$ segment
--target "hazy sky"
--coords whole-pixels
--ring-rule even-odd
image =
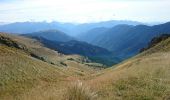
[[[163,22],[170,21],[170,0],[0,0],[0,22],[5,22],[26,21],[51,21],[72,22],[90,22],[108,20],[131,20],[145,22]]]

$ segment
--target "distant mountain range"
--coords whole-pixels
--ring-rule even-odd
[[[30,33],[39,31],[48,30],[57,29],[66,30],[61,27],[62,25],[61,23],[55,22],[50,23],[44,22],[16,22],[14,23],[7,24],[3,25],[0,25],[0,31],[2,32],[17,33],[17,34]]]
[[[38,37],[40,38],[36,38],[42,43],[49,48],[53,49],[61,53],[69,55],[67,54],[77,54],[85,56],[98,56],[109,55],[112,53],[110,52],[106,49],[96,46],[94,46],[85,42],[82,42],[74,40],[69,41],[65,42],[53,41],[45,39]]]
[[[86,32],[84,32],[80,34],[77,36],[78,40],[85,41],[89,43],[92,43],[93,45],[93,41],[96,40],[97,40],[98,36],[99,36],[108,30],[110,28],[103,27],[100,27],[96,28],[89,30]]]
[[[122,20],[109,20],[111,21],[107,21],[92,23],[88,23],[80,24],[73,28],[72,31],[69,31],[75,34],[73,35],[76,36],[85,32],[92,29],[100,27],[110,28],[120,24],[135,25],[137,25],[142,24],[142,23],[134,21]]]
[[[8,23],[6,22],[0,22],[0,25],[4,25]]]
[[[20,34],[29,33],[40,31],[47,30],[53,30],[58,29],[56,30],[62,31],[68,34],[68,35],[75,36],[79,34],[87,31],[94,28],[101,27],[106,27],[110,28],[116,25],[121,24],[136,25],[141,24],[141,23],[133,21],[124,21],[112,20],[110,21],[99,22],[93,23],[76,24],[68,23],[52,22],[49,23],[45,22],[18,22],[9,24],[1,25],[0,26],[0,31],[3,32],[16,33]]]
[[[74,38],[70,36],[69,36],[65,33],[61,31],[55,30],[44,30],[46,31],[42,31],[25,34],[21,34],[24,36],[35,38],[39,38],[38,37],[53,41],[68,42],[66,41],[74,40]]]
[[[112,28],[107,29],[101,28],[97,30],[94,31],[94,29],[90,30],[83,34],[78,37],[79,39],[87,42],[107,49],[113,52],[113,54],[117,57],[122,58],[120,59],[125,59],[129,57],[133,56],[139,53],[140,49],[146,47],[149,42],[153,37],[158,36],[162,34],[170,34],[170,23],[167,23],[158,25],[153,26],[139,25],[134,26],[130,25],[118,25]],[[98,30],[104,30],[99,32],[98,31]],[[92,34],[94,35],[91,35]]]

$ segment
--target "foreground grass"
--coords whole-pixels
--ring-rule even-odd
[[[163,41],[161,42],[152,48],[139,55],[120,64],[115,67],[117,68],[110,68],[95,75],[93,76],[96,78],[90,79],[89,84],[94,86],[98,92],[99,96],[102,100],[170,100],[170,38]]]
[[[113,68],[107,69],[95,77],[91,76],[91,82],[85,79],[86,86],[82,82],[74,83],[71,82],[78,79],[73,78],[69,81],[60,81],[65,78],[63,77],[60,69],[56,70],[56,68],[41,61],[36,61],[31,59],[24,54],[20,52],[17,53],[17,51],[11,50],[5,47],[0,49],[2,53],[1,54],[2,58],[0,59],[1,63],[1,69],[3,73],[0,74],[2,78],[1,81],[1,86],[0,97],[5,100],[4,96],[8,97],[12,95],[11,100],[33,100],[31,99],[40,100],[57,100],[61,100],[62,98],[65,100],[125,100],[162,100],[160,99],[168,100],[170,96],[170,61],[169,63],[170,56],[170,52],[162,53],[156,53],[151,55],[139,57],[128,61],[119,65],[114,70]],[[14,64],[15,62],[15,66],[10,67],[10,64]],[[7,63],[2,61],[7,61],[8,58],[9,62]],[[70,86],[67,89],[66,86]],[[90,87],[93,87],[93,91]],[[10,100],[9,98],[6,99]]]
[[[94,86],[98,94],[101,99],[102,100],[169,100],[170,98],[170,61],[169,63],[170,58],[170,54],[169,52],[165,52],[163,53],[155,53],[153,54],[132,59],[117,66],[117,68],[113,69],[111,68],[106,70],[94,79],[90,80],[89,84]]]
[[[73,83],[70,85],[72,86],[68,86],[67,90],[66,88],[66,92],[63,96],[65,97],[62,99],[67,100],[97,100],[97,96],[96,92],[95,92],[89,87],[83,84],[82,82],[78,81]]]
[[[168,85],[165,80],[154,79],[146,77],[127,77],[129,78],[122,79],[112,84],[113,85],[112,89],[113,87],[113,93],[115,96],[116,97],[120,99],[133,100],[131,99],[136,100],[159,100],[165,98],[169,98],[165,96],[168,95],[166,96],[170,95],[167,93],[169,92]]]
[[[86,68],[82,65],[78,65],[77,63],[72,62],[68,62],[66,63],[70,66],[68,68],[66,67],[62,67],[50,64],[34,58],[29,56],[29,55],[22,51],[15,48],[8,47],[6,46],[0,45],[0,100],[61,100],[67,85],[71,83],[73,81],[78,79],[78,78],[82,76],[78,74],[81,72],[84,75],[88,70],[92,71],[89,73],[92,73],[94,69]],[[89,92],[87,88],[85,89],[84,87],[84,91],[83,93],[87,91]],[[78,69],[81,69],[85,72],[78,71],[80,70]],[[77,71],[77,73],[74,72]],[[70,67],[73,66],[75,67]]]
[[[32,89],[46,84],[47,83],[51,84],[52,83],[58,83],[58,82],[66,77],[64,73],[59,69],[56,68],[49,64],[39,60],[37,60],[29,56],[23,52],[14,48],[10,48],[5,46],[0,46],[0,88],[0,99],[13,99],[18,98],[19,95],[23,93],[29,92]],[[8,98],[5,97],[10,97]]]

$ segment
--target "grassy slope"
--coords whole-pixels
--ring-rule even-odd
[[[34,39],[27,38],[25,37],[12,35],[10,34],[6,34],[0,33],[0,37],[1,36],[7,37],[11,39],[18,44],[22,45],[23,46],[31,53],[35,54],[35,55],[44,59],[44,61],[50,64],[52,63],[53,64],[56,66],[58,66],[62,68],[66,69],[69,71],[66,73],[71,73],[69,74],[74,75],[74,70],[70,71],[67,69],[73,69],[75,66],[78,70],[82,70],[80,69],[84,68],[84,72],[86,72],[86,73],[81,73],[83,72],[79,71],[80,73],[85,75],[87,75],[85,74],[89,72],[90,73],[96,72],[92,70],[91,66],[87,66],[88,62],[87,64],[83,61],[84,59],[83,57],[76,55],[71,55],[67,56],[59,53],[58,52],[45,47],[38,41]],[[75,74],[77,74],[77,70],[75,70]],[[74,59],[72,60],[67,60],[69,59]],[[95,65],[95,63],[91,64],[94,65]],[[102,65],[97,65],[100,66]]]
[[[0,99],[5,99],[30,100],[56,100],[56,98],[61,98],[66,86],[70,85],[73,81],[82,79],[82,81],[86,83],[96,91],[98,95],[98,100],[146,100],[159,100],[165,98],[165,100],[170,97],[170,61],[170,38],[160,43],[154,47],[147,51],[141,54],[118,65],[99,72],[87,66],[82,62],[82,58],[78,56],[67,56],[59,54],[55,51],[45,48],[38,42],[34,41],[37,44],[32,45],[33,41],[27,38],[19,37],[14,38],[14,37],[10,35],[14,40],[27,46],[31,52],[35,53],[40,56],[44,56],[45,60],[55,63],[55,65],[36,59],[32,57],[27,53],[22,50],[1,45],[0,46],[0,72]],[[75,60],[67,60],[71,58]],[[31,43],[26,41],[28,39]]]
[[[5,46],[0,46],[0,63],[1,61],[0,69],[1,73],[0,71],[0,98],[4,98],[9,97],[14,98],[23,93],[36,86],[42,85],[40,84],[42,83],[51,83],[56,82],[60,80],[62,80],[66,77],[64,73],[59,69],[49,64],[31,57],[26,54],[23,52],[14,48],[10,48]]]
[[[170,38],[164,41],[163,41],[154,47],[137,56],[122,63],[116,66],[116,68],[110,68],[103,71],[99,73],[94,75],[94,78],[87,82],[91,85],[91,86],[95,88],[98,93],[101,100],[105,99],[108,100],[158,100],[162,99],[169,100],[170,98]]]
[[[0,33],[0,37],[1,36],[9,38],[16,43],[26,48],[26,50],[18,49],[14,47],[10,47],[2,44],[0,44],[0,99],[7,100],[15,100],[13,99],[20,100],[38,100],[44,100],[60,98],[62,97],[63,88],[64,90],[67,83],[68,84],[72,81],[77,80],[82,77],[83,77],[92,73],[95,73],[98,69],[91,68],[91,67],[84,64],[82,60],[85,58],[75,55],[66,56],[58,53],[57,52],[47,48],[43,47],[43,45],[37,41],[32,39]],[[31,57],[29,53],[33,53],[45,59],[45,61],[40,60],[33,57]],[[71,58],[73,59],[71,60],[67,60]],[[55,64],[51,64],[51,62],[53,63]]]

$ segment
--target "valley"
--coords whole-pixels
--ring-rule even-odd
[[[170,0],[0,0],[0,100],[170,100],[170,9]]]
[[[111,29],[106,28],[102,28],[103,31],[98,35],[94,35],[94,37],[88,38],[85,37],[85,32],[81,40],[68,35],[63,32],[56,30],[38,31],[40,32],[22,34],[0,33],[0,95],[0,99],[5,100],[161,100],[159,99],[169,100],[170,96],[170,61],[169,63],[170,55],[170,39],[168,27],[166,31],[161,29],[170,23],[163,24],[154,26],[152,26],[160,29],[160,31],[156,31],[152,34],[145,31],[150,29],[147,28],[141,31],[145,32],[142,38],[138,39],[138,35],[134,35],[138,42],[132,43],[132,39],[128,38],[131,48],[127,51],[123,48],[119,50],[121,55],[117,56],[114,56],[120,54],[107,48],[106,48],[92,42],[91,40],[95,38],[100,39],[99,36],[104,38],[108,37],[112,37],[118,45],[124,47],[128,44],[119,44],[117,38],[126,34],[127,31],[134,29],[135,33],[138,34],[138,27],[142,27],[144,26],[121,25],[116,26]],[[120,33],[115,36],[109,36],[110,32],[116,33]],[[87,33],[95,32],[97,34],[99,27]],[[133,57],[129,59],[129,53],[134,50],[136,51],[132,52]],[[126,57],[120,59],[122,54],[126,54]],[[143,40],[146,36],[148,38],[148,42]],[[83,37],[90,40],[82,40]],[[140,42],[146,44],[141,46]],[[102,34],[108,34],[103,37]],[[120,50],[126,51],[124,53]],[[121,40],[126,37],[122,37]],[[103,32],[109,32],[107,33],[102,33]],[[116,47],[113,43],[112,45]],[[121,41],[127,43],[127,42]]]

